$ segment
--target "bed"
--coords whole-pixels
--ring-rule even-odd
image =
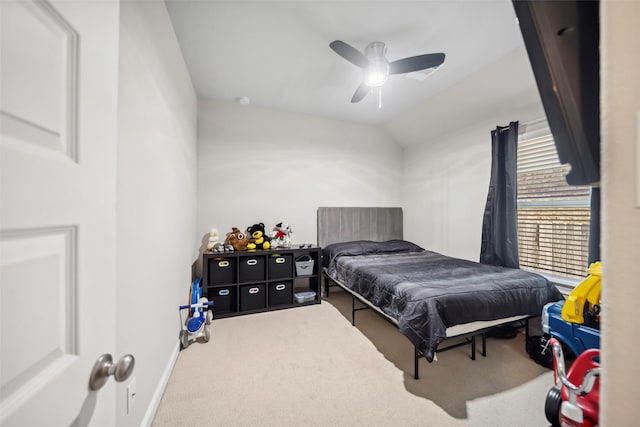
[[[461,336],[472,345],[472,358],[475,358],[475,336],[480,335],[483,340],[482,354],[486,355],[486,331],[493,327],[529,318],[539,316],[545,303],[563,299],[559,291],[542,276],[526,271],[492,266],[446,256],[423,248],[402,238],[402,210],[398,208],[339,208],[321,207],[318,211],[318,243],[323,249],[323,273],[327,297],[330,285],[336,285],[352,295],[352,323],[355,324],[356,300],[362,301],[364,308],[371,308],[391,322],[414,344],[414,378],[418,378],[418,358],[422,356],[430,362],[434,360],[436,353],[446,348],[439,345],[447,339]]]

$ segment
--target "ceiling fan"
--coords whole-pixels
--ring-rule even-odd
[[[420,55],[397,60],[390,62],[386,59],[386,47],[385,43],[377,41],[373,42],[366,46],[364,54],[345,42],[337,40],[330,43],[330,48],[343,58],[355,65],[363,69],[363,81],[357,89],[352,97],[351,102],[356,103],[362,100],[371,90],[371,88],[382,86],[387,80],[390,74],[402,74],[436,67],[444,63],[445,53],[436,53]]]

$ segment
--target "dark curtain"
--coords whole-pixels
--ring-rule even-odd
[[[491,132],[492,144],[492,154],[491,177],[483,220],[480,262],[486,264],[515,268],[519,268],[518,240],[517,235],[517,154],[518,122],[511,122],[508,127],[498,127]]]
[[[589,244],[588,251],[588,264],[587,266],[594,262],[601,260],[600,255],[600,187],[592,187],[591,197],[590,216]]]

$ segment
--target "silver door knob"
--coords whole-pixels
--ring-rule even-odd
[[[99,357],[95,363],[90,376],[89,386],[91,390],[99,390],[107,381],[109,376],[112,375],[117,382],[122,382],[129,378],[134,369],[135,363],[135,359],[130,353],[124,356],[114,365],[111,354],[104,354]]]

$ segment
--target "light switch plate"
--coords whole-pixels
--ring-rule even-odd
[[[133,409],[134,403],[136,399],[136,377],[134,376],[131,380],[127,386],[127,414],[131,413]]]

